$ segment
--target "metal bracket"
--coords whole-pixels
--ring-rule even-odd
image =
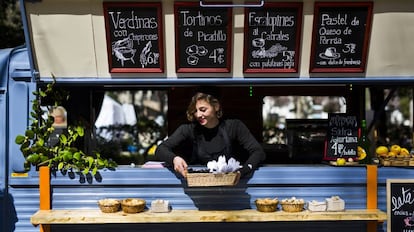
[[[214,3],[208,4],[206,4],[202,1],[204,0],[200,0],[200,6],[203,7],[215,7],[219,8],[228,7],[234,8],[239,7],[263,7],[264,5],[264,0],[259,0],[261,1],[257,4],[212,4]]]

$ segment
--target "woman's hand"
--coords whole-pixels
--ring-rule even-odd
[[[173,162],[174,166],[174,170],[179,173],[184,177],[186,177],[187,171],[188,166],[185,160],[179,156],[175,156],[177,157],[174,157]]]

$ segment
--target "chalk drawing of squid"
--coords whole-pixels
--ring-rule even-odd
[[[122,66],[124,66],[124,62],[129,60],[130,61],[134,64],[135,64],[134,58],[136,51],[137,50],[133,48],[133,34],[130,34],[128,37],[121,40],[116,41],[112,43],[112,54],[116,57],[118,61],[120,61]]]

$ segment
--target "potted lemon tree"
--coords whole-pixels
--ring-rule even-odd
[[[30,170],[33,166],[37,168],[41,166],[48,166],[52,172],[60,171],[64,174],[68,172],[84,175],[92,174],[94,177],[102,168],[113,169],[118,165],[113,160],[101,157],[100,153],[87,154],[76,146],[76,141],[80,138],[84,136],[84,127],[81,125],[67,125],[64,133],[59,133],[57,139],[53,137],[52,143],[52,136],[56,136],[54,124],[54,117],[49,113],[54,109],[59,106],[70,97],[67,91],[61,90],[56,90],[55,85],[56,81],[53,77],[53,82],[49,83],[44,89],[38,88],[38,90],[33,92],[35,98],[32,102],[32,110],[30,113],[31,123],[24,134],[16,136],[15,143],[19,145],[22,153],[25,158],[25,166],[26,170]],[[42,100],[48,98],[52,105],[46,107],[42,105]]]

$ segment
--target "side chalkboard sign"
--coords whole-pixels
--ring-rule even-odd
[[[414,231],[414,179],[387,179],[387,232],[403,232]]]
[[[162,25],[162,20],[161,3],[111,3],[103,2],[106,34],[109,69],[110,73],[141,72],[151,72],[158,73],[163,72],[164,67]]]
[[[231,57],[232,31],[232,8],[204,7],[200,7],[198,2],[174,2],[176,33],[176,69],[177,73],[192,72],[230,72],[230,65],[232,61]]]
[[[244,73],[268,73],[272,72],[276,73],[280,72],[284,73],[288,72],[292,73],[298,71],[300,40],[301,36],[302,14],[302,3],[266,3],[264,7],[256,8],[245,8],[244,57]]]
[[[314,11],[313,38],[311,50],[310,72],[364,72],[365,70],[367,53],[371,27],[373,2],[343,2],[339,3],[317,2],[316,1]]]
[[[335,160],[338,158],[357,158],[358,136],[358,124],[356,116],[349,115],[341,113],[331,113],[328,117],[328,126],[326,146],[325,156],[324,159],[327,160]]]

